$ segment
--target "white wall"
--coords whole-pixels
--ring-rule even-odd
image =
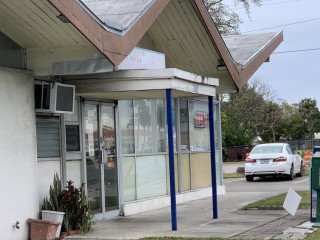
[[[49,191],[50,187],[53,183],[54,176],[57,172],[59,176],[61,179],[61,167],[60,160],[50,160],[46,161],[42,160],[38,160],[38,181],[39,201],[39,205],[41,208],[44,198],[49,198]]]
[[[32,69],[34,76],[47,76],[52,74],[52,62],[68,61],[93,59],[95,53],[100,52],[91,45],[83,45],[85,46],[80,46],[72,47],[74,46],[64,47],[37,48],[27,48],[26,51],[28,61],[27,62],[27,68]]]
[[[28,218],[37,218],[39,210],[38,200],[37,179],[36,142],[35,117],[34,106],[34,81],[30,74],[22,71],[4,68],[0,68],[0,166],[0,231],[0,239],[27,239],[29,230]],[[12,227],[18,220],[20,223],[20,229],[15,229]]]

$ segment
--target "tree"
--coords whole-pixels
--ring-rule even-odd
[[[285,102],[283,102],[280,107],[281,107],[281,118],[278,124],[277,123],[276,131],[279,137],[280,138],[290,140],[298,140],[305,139],[306,137],[307,128],[306,127],[306,123],[301,119],[299,111],[297,104],[295,104],[291,105]]]
[[[226,114],[229,119],[229,122],[232,123],[242,136],[246,135],[247,137],[251,139],[259,135],[265,125],[264,118],[265,120],[265,115],[264,111],[266,107],[266,101],[272,102],[277,100],[273,92],[269,86],[258,79],[253,79],[250,84],[245,85],[238,93],[230,94],[228,100],[223,102],[221,106],[222,111]]]
[[[260,133],[260,135],[265,141],[270,142],[276,142],[276,135],[277,125],[281,119],[282,115],[282,111],[280,107],[277,103],[270,101],[266,101],[263,107],[263,111],[262,116],[263,116],[262,121],[262,127]]]
[[[299,112],[302,120],[306,123],[307,129],[307,136],[308,138],[312,138],[313,134],[316,132],[320,132],[320,114],[319,109],[318,109],[316,100],[315,100],[308,98],[304,98],[306,99],[302,99],[298,105]]]
[[[209,13],[212,17],[215,23],[221,34],[222,35],[232,35],[239,34],[239,26],[242,22],[242,21],[237,13],[230,9],[227,5],[223,3],[225,1],[221,0],[205,0],[204,2],[207,8]],[[239,5],[243,6],[248,16],[250,16],[250,6],[253,4],[257,6],[261,5],[262,0],[234,0],[235,5]]]

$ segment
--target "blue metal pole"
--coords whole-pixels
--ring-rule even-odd
[[[212,195],[213,213],[213,219],[217,219],[218,217],[217,191],[216,174],[216,167],[215,148],[215,141],[214,122],[214,110],[213,97],[209,95],[208,99],[209,103],[209,117],[210,137],[210,144],[211,152],[210,150],[211,156],[211,168],[212,188]]]
[[[169,158],[169,163],[170,183],[171,207],[171,209],[172,230],[175,231],[177,230],[177,226],[176,205],[176,200],[175,179],[174,158],[174,151],[173,130],[172,109],[172,96],[171,89],[167,89],[166,92],[167,115],[168,138]]]

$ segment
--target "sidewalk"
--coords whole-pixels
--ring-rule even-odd
[[[294,233],[287,232],[289,235],[283,235],[282,233],[309,220],[310,209],[300,209],[295,217],[289,216],[285,211],[279,210],[266,210],[262,211],[258,210],[238,211],[238,209],[247,204],[249,199],[251,202],[272,196],[272,193],[253,192],[240,193],[229,193],[225,195],[218,196],[219,219],[212,219],[212,205],[211,198],[207,198],[183,204],[177,205],[178,227],[178,231],[171,231],[171,216],[169,207],[127,217],[120,217],[103,222],[95,224],[92,231],[85,236],[79,235],[68,237],[68,239],[74,239],[102,240],[113,239],[137,239],[145,237],[172,236],[206,238],[214,237],[231,238],[244,238],[249,239],[258,238],[267,239],[279,235],[280,239],[284,239],[295,234],[301,238],[305,232],[309,230],[309,225],[303,230]]]

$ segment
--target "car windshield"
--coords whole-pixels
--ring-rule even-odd
[[[257,154],[274,153],[282,153],[282,148],[283,148],[282,146],[278,146],[274,145],[275,146],[269,146],[266,145],[262,146],[257,146],[252,150],[252,154]]]

